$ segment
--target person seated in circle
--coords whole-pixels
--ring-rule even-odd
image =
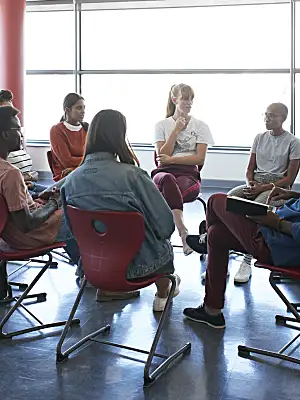
[[[226,211],[227,195],[222,193],[212,195],[208,201],[206,221],[207,225],[207,235],[204,241],[198,244],[196,251],[202,254],[208,253],[207,272],[207,278],[205,284],[205,295],[203,304],[195,308],[190,307],[185,309],[183,313],[190,320],[208,325],[213,328],[220,329],[225,328],[225,319],[222,311],[225,301],[225,295],[229,257],[229,250],[250,254],[261,263],[289,268],[300,264],[300,193],[276,186],[269,195],[268,204],[274,201],[285,201],[284,205],[276,210],[276,212],[268,211],[267,215],[248,217]]]
[[[0,109],[0,194],[5,201],[8,209],[9,215],[8,221],[3,231],[2,236],[3,240],[11,247],[17,249],[34,249],[50,245],[56,242],[66,242],[65,249],[75,264],[79,264],[79,253],[77,244],[69,230],[65,221],[63,215],[59,193],[55,190],[50,191],[45,194],[43,203],[34,201],[29,193],[21,172],[18,168],[7,161],[8,155],[12,152],[16,152],[20,150],[21,142],[21,136],[20,132],[21,128],[18,116],[19,111],[11,106],[2,106]]]
[[[85,155],[82,164],[67,177],[63,186],[67,204],[86,210],[109,211],[132,211],[142,213],[145,223],[145,239],[138,254],[134,257],[127,270],[127,279],[132,280],[162,273],[174,273],[173,256],[173,250],[169,240],[175,228],[171,211],[163,197],[147,173],[139,167],[139,163],[126,137],[126,119],[120,112],[113,110],[102,110],[96,114],[90,125],[86,145]],[[156,283],[157,289],[153,304],[153,311],[162,312],[166,304],[169,288],[169,282],[168,278],[162,278]],[[113,299],[136,297],[137,292],[119,293],[105,293],[98,291],[97,298],[100,302],[104,295]],[[176,275],[176,285],[175,296],[179,293],[180,278]],[[123,239],[130,241],[130,237]]]
[[[266,204],[268,198],[271,191],[274,186],[278,187],[289,188],[293,185],[298,173],[300,162],[300,140],[292,134],[284,129],[283,125],[287,118],[288,114],[288,109],[283,103],[273,103],[268,106],[264,115],[266,131],[256,136],[252,147],[246,174],[246,184],[237,187],[228,192],[228,195],[244,198]],[[251,266],[252,256],[246,253],[233,281],[237,283],[247,283],[251,275]],[[270,205],[278,207],[283,205],[283,200],[272,201]],[[206,277],[204,272],[202,279]],[[193,238],[188,239],[193,242]],[[194,247],[193,243],[190,246]]]
[[[194,97],[194,92],[192,88],[184,83],[171,86],[168,99],[166,118],[156,124],[154,142],[157,156],[158,168],[152,171],[151,175],[156,185],[166,200],[172,211],[175,224],[177,228],[182,241],[184,254],[189,255],[193,250],[187,245],[186,240],[188,233],[183,217],[183,203],[192,202],[196,200],[200,192],[200,175],[199,170],[204,164],[208,145],[213,145],[213,139],[208,126],[203,122],[190,115]]]
[[[30,193],[34,198],[38,197],[40,193],[48,188],[44,185],[37,183],[38,179],[38,172],[33,169],[33,162],[30,156],[26,151],[24,138],[21,132],[21,147],[18,151],[13,151],[8,155],[7,160],[9,163],[17,167],[21,172],[24,180],[28,188]],[[0,90],[0,106],[9,106],[13,107],[13,93],[9,90]]]
[[[52,163],[53,177],[54,181],[58,181],[66,176],[81,164],[83,158],[87,133],[88,128],[88,124],[83,122],[85,111],[85,105],[83,97],[75,93],[69,93],[65,98],[63,103],[64,115],[61,119],[60,123],[53,126],[50,131],[50,140],[52,156]]]

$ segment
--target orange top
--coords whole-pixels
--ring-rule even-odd
[[[65,169],[70,168],[77,168],[80,164],[82,160],[84,155],[87,133],[83,127],[80,130],[76,131],[71,130],[66,127],[63,122],[58,123],[60,124],[55,125],[51,128],[50,135],[50,139],[53,163],[52,167],[53,171],[53,179],[58,182],[62,177],[62,173]]]

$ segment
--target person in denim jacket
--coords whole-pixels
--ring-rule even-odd
[[[126,119],[120,112],[113,110],[102,110],[96,114],[91,123],[88,134],[84,161],[66,180],[64,187],[67,204],[86,210],[126,211],[134,211],[142,214],[145,222],[145,239],[140,250],[128,267],[127,272],[127,279],[132,280],[161,273],[174,273],[172,245],[169,240],[175,228],[171,210],[151,179],[146,172],[139,167],[139,163],[126,138]],[[157,289],[153,306],[154,311],[162,311],[166,303],[169,287],[169,279],[163,278],[156,283]],[[107,296],[120,298],[120,294],[102,293],[97,296]],[[175,295],[179,294],[180,279],[177,275],[177,284]]]

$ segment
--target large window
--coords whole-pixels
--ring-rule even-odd
[[[202,69],[247,68],[290,68],[289,23],[290,14],[288,3],[275,5],[185,8],[169,9],[120,10],[87,12],[82,12],[82,65],[83,69],[172,69]],[[285,29],[272,29],[281,26]]]
[[[27,12],[26,17],[25,52],[25,64],[27,70],[74,70],[75,28],[75,20],[73,12]]]
[[[63,99],[68,92],[74,91],[74,75],[28,75],[25,84],[25,133],[28,140],[49,140],[49,135],[50,129],[54,124],[58,123],[63,114]]]
[[[289,91],[289,74],[239,74],[163,75],[124,75],[84,75],[82,81],[83,95],[86,100],[88,121],[98,111],[104,108],[111,108],[119,110],[126,116],[128,124],[128,135],[133,143],[152,143],[155,123],[164,118],[169,88],[175,82],[186,82],[194,88],[196,95],[192,112],[196,116],[206,122],[210,127],[216,144],[222,146],[251,146],[255,135],[264,130],[264,123],[262,115],[267,107],[271,102],[280,101],[288,105],[290,100]],[[289,130],[289,121],[285,126]]]
[[[192,112],[194,116],[206,122],[210,127],[217,146],[250,147],[255,135],[265,129],[262,115],[269,103],[280,101],[291,107],[291,4],[275,4],[139,9],[126,9],[126,3],[118,2],[118,9],[101,9],[103,2],[99,2],[93,11],[62,11],[28,12],[26,24],[26,67],[29,72],[26,78],[26,101],[25,118],[27,138],[35,140],[48,140],[50,127],[60,118],[63,98],[69,91],[80,91],[86,100],[86,119],[88,123],[99,109],[108,108],[118,109],[127,117],[128,134],[132,143],[151,144],[155,123],[164,117],[169,89],[172,84],[183,82],[193,86],[196,95]],[[300,3],[296,5],[296,43],[300,42]],[[300,68],[300,50],[296,50],[296,68]],[[76,36],[78,49],[75,69],[75,52]],[[290,115],[285,127],[290,130]],[[297,86],[296,98],[300,99],[299,90]],[[296,116],[300,117],[296,106]]]

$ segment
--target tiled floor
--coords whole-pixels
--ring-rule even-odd
[[[274,317],[276,313],[285,313],[284,307],[269,285],[267,271],[255,269],[249,283],[242,286],[234,286],[233,279],[239,260],[231,259],[231,275],[228,281],[226,307],[224,311],[228,328],[220,332],[201,325],[185,321],[182,315],[183,307],[198,305],[203,298],[204,288],[200,281],[200,275],[204,268],[196,254],[185,258],[177,248],[175,260],[176,269],[182,280],[181,294],[175,300],[159,346],[159,352],[170,352],[190,340],[192,344],[192,353],[173,366],[149,388],[143,388],[143,370],[145,357],[94,343],[72,355],[68,361],[59,365],[55,364],[55,350],[61,329],[53,329],[44,333],[33,333],[26,336],[0,341],[1,366],[0,371],[0,400],[22,400],[26,398],[36,400],[99,400],[113,399],[120,400],[160,399],[183,400],[239,400],[244,399],[263,400],[300,399],[300,367],[272,360],[257,362],[237,357],[237,344],[247,344],[263,348],[278,349],[296,332],[284,327],[275,325]],[[112,323],[111,340],[148,349],[157,324],[157,318],[152,312],[152,301],[155,291],[154,286],[143,290],[140,299],[99,304],[94,301],[95,289],[87,289],[78,312],[82,326],[71,329],[70,342],[107,323]],[[75,268],[61,261],[58,269],[48,271],[38,284],[36,288],[49,293],[47,302],[30,306],[43,320],[62,319],[67,317],[78,290],[74,277]],[[186,207],[187,223],[191,232],[197,232],[197,224],[203,215],[200,203],[194,203]],[[19,328],[29,323],[17,312],[6,328]],[[14,277],[26,282],[38,269],[33,267]],[[289,290],[296,299],[300,291],[295,283]],[[4,314],[5,308],[0,306],[0,317]],[[131,360],[129,356],[138,358],[138,362]],[[174,236],[174,242],[179,242],[179,238]]]

